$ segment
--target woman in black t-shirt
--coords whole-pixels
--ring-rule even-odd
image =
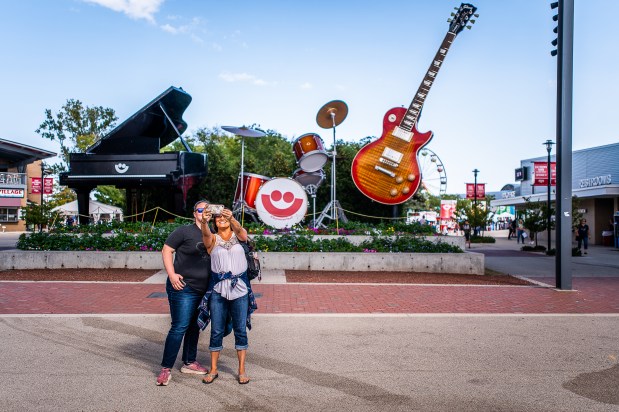
[[[168,276],[166,283],[166,290],[170,307],[171,321],[171,326],[165,342],[161,371],[157,379],[157,386],[167,386],[171,378],[171,372],[182,343],[183,348],[181,373],[205,375],[209,371],[196,361],[199,335],[199,328],[197,324],[198,306],[207,289],[210,263],[209,257],[202,241],[201,225],[203,212],[208,203],[202,199],[194,205],[193,212],[194,220],[192,224],[179,227],[169,235],[162,250],[163,263]]]

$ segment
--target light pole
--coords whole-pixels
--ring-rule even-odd
[[[474,214],[476,222],[475,223],[474,231],[473,231],[475,236],[477,236],[477,215],[478,211],[477,204],[477,175],[479,172],[478,168],[472,171],[474,174]]]
[[[548,243],[548,247],[547,251],[550,251],[551,245],[551,155],[552,145],[555,143],[549,139],[543,143],[546,147],[547,153],[547,173],[548,177],[547,184],[547,223]]]

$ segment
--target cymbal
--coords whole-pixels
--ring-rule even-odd
[[[221,128],[224,130],[239,136],[248,137],[262,137],[266,135],[264,132],[246,127],[222,126]]]
[[[336,126],[342,123],[346,117],[348,112],[348,108],[345,102],[340,100],[334,100],[327,103],[320,108],[317,115],[316,120],[319,126],[326,129],[332,128],[335,125]],[[333,113],[334,117],[331,117]]]

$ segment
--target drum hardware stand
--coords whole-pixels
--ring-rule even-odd
[[[325,217],[336,221],[336,230],[338,227],[338,217],[344,224],[348,221],[340,204],[336,197],[336,126],[342,123],[346,116],[348,111],[346,103],[340,100],[334,100],[324,105],[319,111],[317,117],[317,122],[319,126],[326,129],[331,127],[333,131],[333,146],[331,172],[331,199],[321,213],[318,219],[314,221],[314,227],[327,227],[322,223]],[[336,119],[336,113],[341,112],[340,118]]]
[[[233,213],[235,216],[240,215],[241,227],[244,223],[244,216],[246,207],[244,185],[244,153],[245,137],[262,137],[266,135],[264,132],[246,127],[222,126],[223,130],[233,133],[241,137],[241,152],[240,175],[240,206],[238,203],[233,206]],[[249,211],[248,207],[248,214],[250,214],[255,222],[258,222],[257,218],[254,213]]]
[[[312,228],[316,228],[316,195],[318,187],[314,184],[310,184],[304,187],[304,188],[307,193],[312,197],[313,208],[312,219]]]

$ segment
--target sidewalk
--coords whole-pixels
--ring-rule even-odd
[[[592,248],[589,257],[575,259],[574,291],[565,292],[538,286],[389,285],[349,284],[285,284],[281,273],[269,273],[263,282],[253,285],[259,308],[253,316],[246,367],[252,382],[242,387],[235,381],[237,362],[233,335],[226,337],[219,365],[219,378],[211,385],[203,385],[199,376],[180,374],[177,361],[169,387],[154,386],[170,320],[161,272],[145,283],[75,282],[0,282],[0,344],[3,349],[0,394],[5,410],[83,411],[139,411],[150,410],[217,411],[240,410],[271,411],[487,411],[617,411],[619,371],[618,357],[619,282],[614,251]],[[473,245],[473,251],[485,253],[493,268],[504,265],[514,272],[546,280],[553,258],[519,251],[515,243],[500,238],[494,245]],[[208,365],[208,328],[199,340],[198,361]],[[586,276],[604,267],[608,275]]]

